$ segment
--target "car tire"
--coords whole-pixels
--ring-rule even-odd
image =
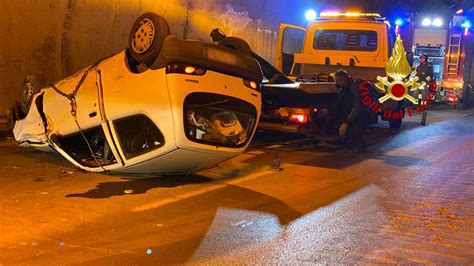
[[[234,37],[225,37],[218,43],[219,45],[224,46],[237,51],[243,54],[250,56],[254,55],[253,54],[252,50],[249,44],[244,40],[240,38]]]
[[[39,92],[42,85],[44,85],[42,81],[43,79],[38,75],[28,75],[25,79],[23,83],[21,100],[19,103],[19,108],[20,116],[24,118],[28,113],[30,108],[33,101],[34,95]]]
[[[133,59],[140,64],[144,64],[148,67],[151,66],[159,54],[163,45],[165,38],[170,35],[170,30],[169,25],[164,18],[156,14],[149,12],[151,13],[146,13],[139,16],[133,25],[130,33],[128,49]]]
[[[391,119],[390,121],[389,119],[389,124],[390,128],[396,129],[400,129],[401,128],[402,120],[400,119]]]
[[[14,128],[15,123],[15,119],[14,108],[13,108],[11,109],[10,109],[7,115],[8,115],[7,118],[7,130],[13,130]]]

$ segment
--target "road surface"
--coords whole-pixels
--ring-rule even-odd
[[[388,131],[386,122],[369,132],[369,153],[354,155],[341,150],[324,147],[300,136],[260,132],[248,152],[232,160],[190,176],[172,176],[147,179],[128,179],[116,175],[86,173],[76,169],[59,156],[16,147],[11,139],[0,141],[0,264],[123,264],[178,263],[201,264],[281,264],[292,265],[318,263],[330,264],[379,263],[474,264],[474,110],[463,111],[442,109],[429,111],[427,127],[420,126],[420,115],[409,118],[400,132]],[[281,159],[282,172],[267,171],[276,153]]]

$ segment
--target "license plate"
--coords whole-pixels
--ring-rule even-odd
[[[215,49],[211,47],[207,47],[207,58],[210,60],[216,61],[222,63],[230,65],[237,65],[238,61],[238,59],[236,55],[232,53],[218,49]]]

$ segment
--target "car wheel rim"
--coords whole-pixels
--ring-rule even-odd
[[[145,19],[141,20],[137,29],[134,34],[132,42],[132,47],[133,51],[139,54],[142,54],[146,52],[152,46],[155,34],[155,28],[153,22],[148,18],[143,18]]]
[[[34,88],[33,81],[28,77],[25,82],[25,87],[26,87],[24,91],[23,92],[23,104],[24,106],[28,106],[31,99],[33,95]]]

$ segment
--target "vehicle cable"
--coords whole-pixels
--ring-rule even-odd
[[[62,96],[66,97],[70,101],[71,109],[71,113],[81,135],[84,140],[85,141],[92,156],[97,165],[105,171],[107,171],[99,161],[94,153],[94,152],[78,121],[77,116],[77,103],[76,99],[77,93],[83,84],[89,73],[96,68],[103,61],[110,57],[105,57],[87,68],[82,75],[81,78],[73,91],[69,94],[65,93],[59,89],[53,84],[50,85],[56,92]]]

